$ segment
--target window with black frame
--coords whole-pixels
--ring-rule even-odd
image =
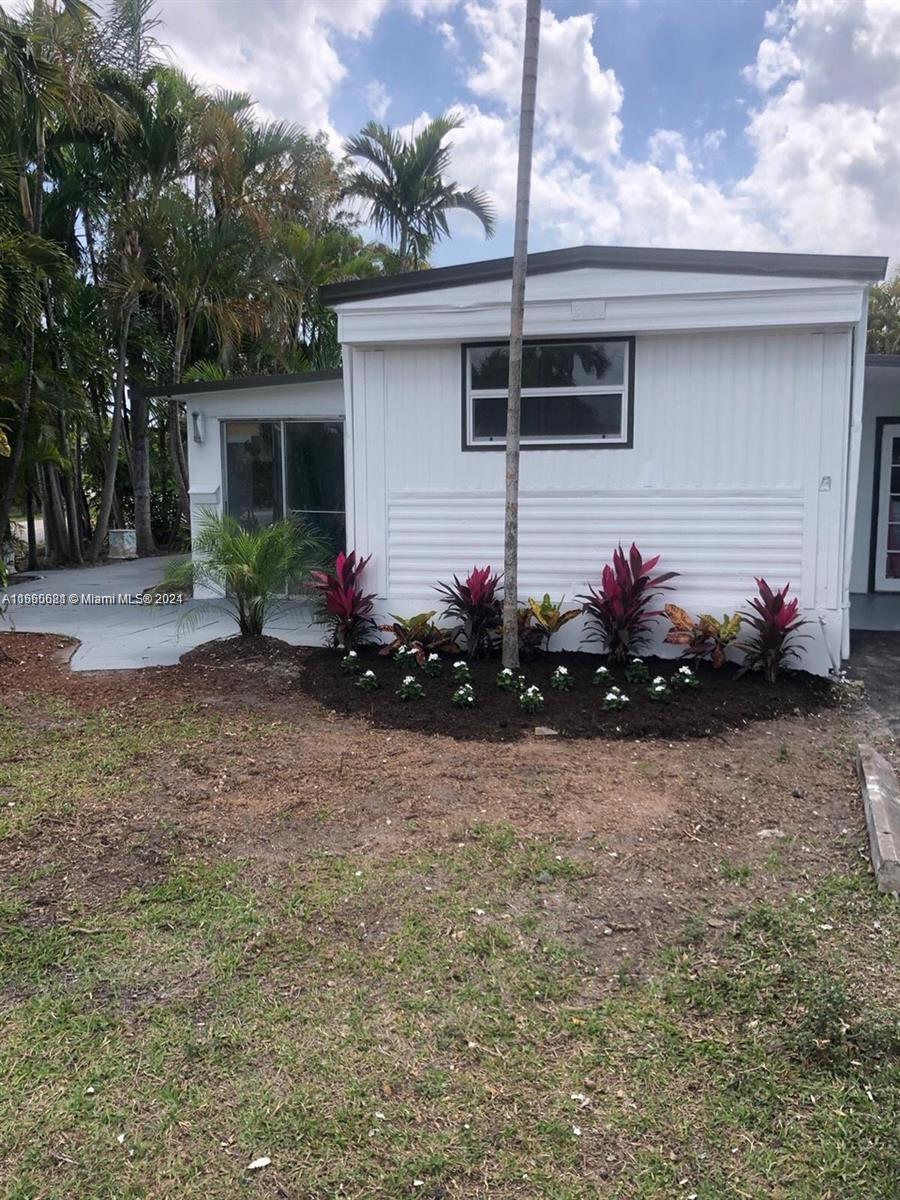
[[[527,342],[523,348],[521,438],[522,448],[630,446],[631,396],[633,381],[633,338]],[[467,449],[503,448],[505,444],[509,361],[507,344],[464,346],[464,444]]]

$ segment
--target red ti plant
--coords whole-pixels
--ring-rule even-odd
[[[311,570],[309,588],[318,594],[316,622],[329,628],[332,645],[347,651],[369,643],[375,630],[375,622],[371,615],[375,593],[364,594],[360,582],[361,576],[372,555],[357,561],[355,550],[348,553],[340,552],[336,559],[334,573],[321,570]]]
[[[466,652],[469,659],[488,655],[495,645],[502,622],[502,599],[500,593],[500,575],[491,571],[491,566],[482,568],[474,567],[463,583],[455,575],[452,584],[439,583],[435,589],[447,606],[441,616],[454,618],[458,623],[453,632],[454,638],[461,636],[465,638]]]
[[[763,578],[756,578],[759,596],[748,600],[751,611],[742,614],[755,633],[750,641],[739,644],[746,653],[742,671],[761,669],[769,683],[775,683],[779,670],[785,666],[787,660],[799,656],[795,641],[806,636],[795,632],[807,621],[799,615],[799,598],[787,599],[790,583],[774,592]]]
[[[627,556],[620,544],[613,554],[613,562],[604,566],[599,589],[589,588],[589,594],[576,597],[582,601],[590,631],[585,640],[603,641],[605,650],[613,661],[621,662],[637,652],[646,640],[653,618],[661,616],[663,611],[649,608],[658,593],[678,572],[667,572],[655,576],[651,574],[659,561],[659,554],[645,561],[633,543]]]

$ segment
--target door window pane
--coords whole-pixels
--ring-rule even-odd
[[[283,518],[280,426],[274,422],[258,422],[228,421],[225,428],[227,512],[248,530],[268,526]]]
[[[335,551],[345,549],[344,443],[342,422],[294,421],[285,423],[285,461],[288,509],[290,514],[310,523],[323,535]]]

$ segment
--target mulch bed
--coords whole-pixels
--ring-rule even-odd
[[[811,714],[833,703],[832,687],[827,680],[801,672],[786,672],[774,687],[757,674],[736,678],[737,668],[731,663],[717,670],[703,663],[696,670],[701,687],[675,693],[669,703],[650,700],[647,683],[628,683],[621,668],[610,667],[614,683],[630,698],[627,709],[607,712],[600,707],[606,689],[592,685],[592,675],[603,660],[598,655],[581,652],[551,653],[523,666],[520,673],[543,693],[545,704],[541,713],[521,712],[515,693],[503,692],[495,685],[500,663],[493,659],[469,663],[477,703],[463,710],[450,702],[457,685],[452,681],[451,660],[445,661],[443,674],[433,679],[414,671],[426,691],[423,699],[404,701],[396,692],[408,669],[372,650],[359,652],[362,669],[374,669],[381,686],[373,693],[354,686],[357,679],[340,668],[341,653],[327,649],[297,649],[298,685],[307,695],[339,713],[363,716],[376,726],[439,734],[465,740],[508,741],[533,734],[536,727],[549,728],[568,738],[658,738],[671,740],[706,736],[781,716]],[[677,660],[645,659],[650,675],[670,678],[681,663]],[[549,678],[560,664],[566,667],[574,683],[570,691],[553,690]]]

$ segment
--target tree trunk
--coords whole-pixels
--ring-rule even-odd
[[[518,505],[521,407],[522,352],[530,195],[541,10],[541,0],[527,0],[519,134],[517,192],[512,275],[506,448],[506,490],[505,513],[503,632],[502,659],[504,667],[517,668],[519,664],[518,628]]]
[[[98,515],[90,550],[90,558],[93,563],[98,561],[107,537],[114,497],[123,419],[126,362],[128,337],[134,304],[128,304],[122,313],[117,356],[113,412],[104,470],[104,481]]]
[[[26,508],[26,521],[28,552],[26,570],[35,572],[38,568],[35,517],[34,494],[30,483],[26,488],[25,502]]]
[[[6,483],[0,502],[0,541],[5,538],[18,485],[23,458],[34,384],[34,359],[36,336],[35,323],[31,323],[26,339],[25,364],[22,398],[17,421]],[[20,192],[24,218],[32,233],[39,236],[41,232],[46,158],[45,136],[42,116],[36,117],[35,134],[34,201],[30,199],[25,171],[20,176]]]
[[[155,553],[156,547],[152,530],[149,427],[149,400],[138,388],[131,387],[130,391],[132,448],[132,482],[134,501],[134,520],[136,533],[137,555],[143,557]]]
[[[45,559],[52,565],[60,565],[64,555],[62,532],[58,522],[56,505],[54,505],[51,478],[51,464],[42,464],[40,470],[42,507],[44,523]]]

